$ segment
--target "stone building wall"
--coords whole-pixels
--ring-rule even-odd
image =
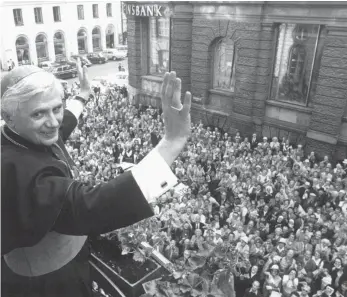
[[[193,42],[192,51],[192,64],[191,68],[192,78],[192,91],[194,103],[202,106],[207,105],[212,111],[215,105],[214,98],[217,96],[211,96],[209,91],[212,87],[212,83],[211,79],[213,70],[211,66],[212,60],[212,45],[216,39],[226,37],[231,38],[235,41],[237,54],[236,65],[236,77],[235,90],[232,94],[218,95],[225,98],[221,101],[219,110],[228,114],[226,127],[233,130],[237,129],[244,133],[249,133],[248,131],[254,130],[254,122],[263,117],[265,109],[265,101],[267,97],[270,80],[274,28],[270,25],[257,23],[247,23],[233,22],[229,20],[197,19],[193,20],[192,38]],[[220,115],[220,122],[224,122],[225,116]],[[210,116],[206,115],[205,119],[208,124]]]
[[[141,50],[143,46],[142,44],[141,31],[142,33],[141,26],[141,19],[131,16],[127,17],[128,38],[128,57],[129,79],[129,85],[137,89],[141,89],[141,76],[145,73],[141,66],[142,55]],[[136,102],[136,97],[135,100]]]
[[[176,71],[177,76],[181,79],[182,83],[182,96],[187,91],[191,91],[191,68],[192,46],[192,28],[193,8],[191,4],[178,5],[179,4],[175,6],[175,14],[172,20],[172,26],[171,51],[171,69]]]
[[[324,48],[321,60],[315,96],[312,100],[313,104],[313,110],[310,125],[310,129],[307,134],[308,138],[308,148],[315,151],[328,154],[332,157],[340,159],[347,158],[347,141],[343,142],[339,141],[339,137],[343,123],[343,119],[347,105],[347,28],[328,27],[328,33],[324,44]]]
[[[201,121],[208,125],[217,126],[232,133],[240,131],[244,136],[248,136],[255,131],[259,134],[270,137],[285,137],[295,144],[303,144],[307,152],[314,151],[320,156],[327,155],[338,160],[347,158],[347,12],[347,5],[336,3],[308,4],[299,8],[290,4],[274,3],[250,3],[173,2],[173,9],[170,46],[171,70],[175,70],[182,81],[182,96],[187,90],[191,91],[193,99],[191,115],[194,122]],[[324,31],[317,45],[316,67],[313,72],[311,91],[308,106],[303,106],[277,101],[271,97],[271,91],[273,72],[277,70],[275,57],[276,45],[276,26],[281,23],[292,24],[312,24],[321,25]],[[148,41],[146,18],[136,17],[128,17],[130,84],[141,103],[161,106],[159,90],[162,82],[162,77],[148,75],[148,68],[143,58],[147,56],[146,45]],[[215,42],[224,37],[231,38],[235,42],[237,54],[235,70],[236,79],[234,91],[212,89],[213,69],[213,51]],[[313,52],[309,52],[309,59],[313,60]],[[290,45],[286,44],[282,50],[289,49]]]

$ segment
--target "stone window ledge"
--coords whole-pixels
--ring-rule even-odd
[[[142,79],[153,81],[160,82],[164,81],[163,80],[163,76],[145,75],[147,76],[142,76]]]
[[[234,95],[234,92],[225,90],[215,89],[210,89],[209,92],[210,94],[214,94],[219,95],[230,97]]]
[[[320,132],[309,129],[306,136],[309,138],[319,141],[335,145],[337,144],[337,138],[332,136],[325,133]]]
[[[277,107],[284,108],[309,114],[313,113],[312,112],[312,108],[304,106],[298,105],[293,104],[279,101],[267,100],[266,103],[268,105]]]

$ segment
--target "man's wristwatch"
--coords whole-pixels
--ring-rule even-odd
[[[88,100],[89,99],[86,99],[78,95],[77,95],[73,98],[80,101],[84,104],[86,104]]]

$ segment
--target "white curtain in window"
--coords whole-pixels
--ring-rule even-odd
[[[214,70],[213,77],[213,89],[222,89],[227,90],[234,91],[235,79],[235,45],[233,41],[229,38],[224,38],[217,41],[214,47],[214,60],[213,58],[214,63],[213,70]]]

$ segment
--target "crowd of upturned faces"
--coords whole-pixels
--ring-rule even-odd
[[[163,228],[162,234],[165,239],[162,244],[154,244],[171,262],[182,261],[199,248],[200,244],[204,242],[240,252],[247,260],[235,277],[236,296],[261,296],[268,297],[275,292],[281,293],[283,297],[303,296],[347,296],[347,159],[334,165],[326,155],[323,160],[318,160],[314,152],[305,155],[303,145],[290,143],[288,139],[268,138],[255,134],[245,135],[225,133],[216,128],[205,126],[201,123],[192,124],[191,136],[185,148],[171,167],[181,183],[189,187],[187,191],[178,193],[173,189],[163,195],[152,205],[155,213]],[[83,182],[94,185],[112,179],[123,172],[120,164],[124,162],[137,164],[156,146],[165,133],[160,109],[130,104],[126,88],[106,86],[104,90],[97,90],[89,101],[75,131],[67,143],[67,148],[76,165],[73,173]],[[79,93],[75,86],[71,94]]]

